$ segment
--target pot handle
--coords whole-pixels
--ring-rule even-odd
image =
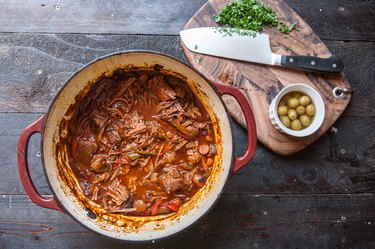
[[[35,133],[42,133],[42,129],[44,122],[45,118],[45,114],[35,122],[27,127],[21,134],[18,142],[17,155],[17,161],[18,169],[21,181],[26,192],[32,201],[39,206],[56,210],[63,212],[63,211],[54,198],[55,197],[49,197],[47,198],[42,196],[38,193],[32,180],[30,174],[27,161],[27,152],[29,140],[31,136]]]
[[[221,95],[228,94],[234,97],[238,102],[244,114],[247,126],[247,138],[248,142],[247,147],[243,155],[235,158],[235,161],[233,171],[233,175],[240,169],[246,165],[253,157],[255,153],[257,137],[256,136],[256,126],[253,114],[249,102],[241,91],[234,87],[214,82],[212,82],[217,89]]]

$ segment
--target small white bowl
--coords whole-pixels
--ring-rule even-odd
[[[317,131],[323,123],[325,116],[325,105],[323,100],[321,96],[317,90],[307,85],[303,84],[293,84],[285,87],[280,91],[272,101],[269,107],[269,117],[272,123],[277,130],[288,135],[296,137],[305,137],[310,135]],[[283,96],[290,92],[294,92],[295,91],[302,92],[309,96],[311,100],[315,107],[315,114],[313,120],[309,126],[305,128],[298,131],[293,130],[284,126],[281,122],[277,113],[277,109],[279,102]]]

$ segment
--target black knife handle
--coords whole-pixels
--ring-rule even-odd
[[[281,66],[287,67],[289,68],[298,69],[306,71],[322,73],[338,73],[342,71],[344,67],[343,62],[340,58],[333,56],[329,58],[323,58],[308,56],[284,56],[284,54],[281,58]]]

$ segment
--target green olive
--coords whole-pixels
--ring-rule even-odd
[[[289,109],[288,112],[288,116],[290,120],[295,120],[297,117],[297,112],[293,109]]]
[[[297,98],[290,98],[288,101],[288,106],[291,108],[296,108],[299,104],[299,102]]]
[[[300,97],[299,100],[300,105],[304,106],[308,106],[306,105],[310,104],[310,98],[308,96],[304,95]]]
[[[282,124],[287,127],[290,127],[290,121],[288,117],[286,116],[281,116],[280,119]]]
[[[313,116],[315,113],[315,108],[313,104],[310,104],[306,106],[306,114],[309,116]]]
[[[300,120],[296,119],[295,121],[294,119],[291,123],[291,127],[292,129],[297,131],[301,130],[302,126]]]
[[[305,107],[303,106],[298,106],[296,109],[296,111],[298,115],[302,115],[305,114]]]
[[[309,126],[311,121],[310,122],[310,117],[306,115],[301,115],[299,118],[300,121],[302,125],[306,127]]]
[[[288,110],[289,109],[285,106],[279,106],[278,109],[278,115],[281,116],[285,116],[287,114]]]

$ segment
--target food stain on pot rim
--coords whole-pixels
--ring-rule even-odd
[[[131,70],[151,70],[156,68],[166,74],[172,75],[186,82],[194,94],[200,101],[209,115],[212,122],[217,149],[217,154],[211,171],[205,185],[196,192],[188,202],[184,203],[177,212],[163,215],[151,216],[132,216],[110,213],[93,201],[84,195],[79,183],[71,167],[68,163],[68,156],[67,152],[68,148],[67,142],[68,128],[68,122],[73,115],[77,106],[87,94],[96,82],[98,82],[101,78],[113,75],[120,67],[113,70],[102,75],[95,80],[88,82],[85,88],[75,98],[75,103],[70,106],[60,124],[59,131],[59,141],[56,141],[55,153],[59,176],[69,188],[63,189],[66,195],[71,196],[79,201],[77,203],[82,209],[86,209],[88,214],[86,218],[94,222],[103,229],[120,234],[124,232],[131,232],[135,233],[150,223],[153,230],[163,230],[166,224],[164,221],[169,221],[180,222],[180,217],[188,214],[192,210],[199,207],[199,200],[205,198],[215,186],[215,183],[221,171],[223,171],[222,164],[223,160],[222,158],[223,150],[221,132],[218,119],[209,103],[207,95],[199,89],[199,83],[191,81],[184,76],[171,70],[166,69],[162,67],[148,64],[143,67],[137,67],[129,64],[127,68],[121,67],[124,71]]]

